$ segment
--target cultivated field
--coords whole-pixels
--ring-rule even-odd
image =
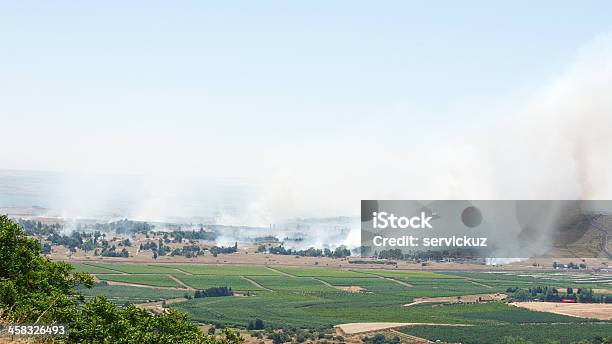
[[[568,313],[554,312],[549,309],[530,309],[509,305],[503,301],[507,288],[547,285],[598,288],[603,291],[612,289],[608,276],[604,274],[575,274],[551,272],[526,273],[522,272],[408,271],[396,269],[367,269],[300,266],[259,266],[212,264],[137,264],[92,262],[76,264],[78,270],[92,273],[103,283],[83,292],[87,298],[100,294],[106,294],[117,304],[131,303],[161,311],[161,301],[166,299],[169,306],[187,312],[195,322],[203,323],[221,323],[231,326],[244,327],[256,318],[262,319],[267,326],[278,328],[292,327],[314,329],[329,329],[342,323],[345,331],[369,332],[384,328],[386,332],[410,324],[401,331],[413,336],[466,343],[490,343],[485,339],[498,333],[537,339],[552,328],[556,332],[549,338],[557,338],[562,343],[570,342],[568,338],[587,338],[612,332],[612,322],[578,318]],[[231,287],[239,296],[225,297],[191,298],[195,290],[221,286]],[[471,325],[467,327],[451,327],[447,325]],[[591,308],[596,305],[578,305]],[[104,285],[104,280],[109,283],[118,285]]]
[[[536,311],[548,312],[565,315],[577,317],[604,320],[612,320],[612,304],[582,304],[578,303],[574,304],[564,303],[536,302],[515,302],[510,304],[512,305]]]

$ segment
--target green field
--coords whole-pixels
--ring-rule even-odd
[[[271,269],[257,266],[231,266],[227,265],[223,266],[215,265],[172,265],[172,267],[191,274],[200,275],[213,275],[252,276],[256,276],[279,275],[279,273]]]
[[[306,277],[269,276],[252,276],[250,278],[266,288],[276,291],[314,292],[323,291],[336,291],[337,289],[327,286],[322,282],[312,278]]]
[[[120,272],[116,270],[111,270],[106,268],[92,265],[88,264],[71,264],[73,265],[76,272],[83,272],[93,274],[116,274]]]
[[[495,343],[500,341],[503,337],[521,337],[532,341],[536,343],[547,343],[556,341],[562,344],[570,343],[579,341],[583,339],[592,339],[598,336],[603,337],[610,336],[612,329],[610,323],[586,323],[564,324],[525,324],[498,324],[494,326],[457,327],[427,326],[411,327],[402,329],[402,332],[428,339],[435,342],[437,340],[454,343],[459,342],[466,344]]]
[[[600,322],[549,313],[537,312],[511,306],[502,302],[454,304],[424,304],[408,307],[402,306],[418,297],[432,297],[504,292],[509,287],[519,286],[524,287],[554,284],[559,287],[581,285],[588,281],[589,286],[607,286],[606,276],[592,275],[577,275],[567,276],[551,273],[532,275],[513,273],[495,274],[491,273],[453,272],[440,273],[391,270],[350,270],[321,268],[279,267],[275,268],[221,265],[149,264],[96,263],[76,265],[79,270],[94,273],[99,279],[162,287],[181,287],[169,274],[195,289],[226,286],[248,295],[241,297],[217,297],[190,299],[170,306],[188,313],[194,321],[202,323],[221,323],[243,327],[255,318],[260,318],[270,327],[330,328],[338,323],[357,322],[416,322],[470,324],[470,328],[424,327],[405,328],[405,332],[426,338],[466,343],[490,343],[502,336],[521,336],[539,343],[544,339],[558,339],[563,343],[600,334],[612,333],[612,322]],[[116,304],[137,303],[193,295],[193,291],[99,285],[82,293],[88,298],[101,294],[108,295]],[[363,292],[353,294],[335,287],[357,286],[363,288]]]
[[[144,285],[162,287],[181,287],[178,283],[169,277],[165,275],[106,275],[102,274],[97,276],[100,280],[109,281],[137,284]]]
[[[263,290],[253,285],[253,284],[239,276],[208,275],[194,275],[188,276],[185,275],[176,277],[189,286],[195,289],[201,289],[201,290],[213,287],[231,287],[235,291],[248,291]]]
[[[462,277],[501,289],[505,289],[511,287],[528,287],[536,285],[549,285],[562,287],[612,289],[612,276],[601,274],[592,274],[586,275],[583,273],[551,273],[535,272],[531,273],[517,272],[453,272],[444,274],[455,276]]]
[[[313,268],[291,267],[279,267],[275,269],[283,272],[287,274],[299,277],[368,277],[368,276],[357,272],[346,270],[326,268]]]
[[[113,302],[120,305],[128,303],[141,303],[157,301],[181,297],[185,296],[185,292],[178,290],[139,288],[141,287],[119,286],[101,285],[99,284],[90,289],[84,288],[79,288],[78,290],[87,300],[99,295],[105,295]]]
[[[185,273],[176,270],[174,266],[164,265],[135,264],[121,263],[87,263],[89,266],[101,268],[113,271],[115,273],[142,274],[168,274],[179,275]]]
[[[480,304],[460,304],[444,306],[430,305],[423,305],[411,307],[403,307],[395,300],[384,295],[352,294],[337,292],[320,293],[274,292],[276,293],[258,293],[255,297],[241,298],[220,298],[196,299],[177,304],[176,307],[189,313],[196,320],[204,322],[219,321],[234,325],[244,326],[250,320],[256,317],[263,319],[267,324],[278,327],[291,326],[307,328],[328,328],[338,323],[355,322],[418,322],[479,324],[492,325],[496,323],[574,323],[576,318],[546,313],[534,312],[500,303]]]

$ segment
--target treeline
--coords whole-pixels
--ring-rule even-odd
[[[261,330],[265,328],[263,320],[257,318],[253,321],[252,319],[248,324],[247,326],[247,330]]]
[[[234,294],[231,287],[213,287],[203,290],[196,290],[194,294],[194,298],[212,297],[216,297],[233,296]]]
[[[584,263],[577,264],[573,262],[568,262],[570,263],[566,264],[559,263],[555,261],[552,266],[553,266],[554,269],[586,269],[587,267],[588,266]]]
[[[116,232],[125,234],[136,233],[141,233],[145,234],[155,228],[155,226],[145,222],[123,219],[118,221],[107,223],[93,223],[95,224],[76,223],[70,225],[73,230],[78,232],[87,231]],[[46,236],[60,233],[66,226],[58,223],[50,224],[45,224],[39,221],[20,219],[19,224],[25,231],[26,235],[39,236]]]
[[[326,329],[310,329],[291,327],[285,327],[279,330],[272,327],[266,327],[262,320],[261,326],[263,331],[258,331],[251,334],[254,337],[263,342],[264,338],[271,340],[273,344],[278,344],[290,342],[293,343],[345,343],[344,337],[340,336],[335,336]],[[259,330],[257,324],[257,319],[248,322],[247,329],[255,330]],[[250,328],[251,324],[253,328]]]
[[[208,337],[199,330],[184,313],[171,309],[162,314],[153,314],[146,310],[132,305],[119,308],[104,296],[97,297],[86,303],[74,288],[81,285],[90,288],[94,283],[93,276],[85,273],[74,273],[72,265],[61,262],[53,262],[41,256],[39,243],[35,240],[27,237],[21,227],[4,216],[0,216],[0,323],[17,323],[68,324],[67,336],[61,339],[61,343],[122,343],[126,344],[147,343],[153,344],[174,343],[237,344],[243,340],[232,331],[226,330],[224,338]]]
[[[157,243],[154,241],[150,241],[146,243],[141,243],[139,247],[140,252],[141,251],[146,250],[151,250],[153,253],[153,258],[156,259],[160,256],[164,256],[171,252],[171,248],[169,246],[165,245],[164,246],[164,241],[160,238]]]
[[[339,246],[333,251],[327,248],[323,249],[317,249],[313,247],[309,248],[305,250],[301,250],[287,249],[282,246],[276,247],[271,247],[267,249],[270,254],[285,255],[303,256],[310,257],[320,257],[339,258],[343,258],[351,256],[351,251],[344,246]],[[266,247],[262,245],[258,247],[258,252],[265,252]]]
[[[47,238],[52,244],[65,246],[72,252],[76,252],[77,248],[86,252],[93,251],[95,256],[112,257],[128,257],[129,253],[125,248],[131,246],[130,240],[126,239],[120,242],[118,246],[124,246],[124,248],[120,250],[114,245],[110,245],[101,233],[97,231],[93,233],[75,231],[69,235],[60,235],[56,233],[51,234]],[[42,249],[44,254],[50,253],[51,247],[47,244],[43,244]]]
[[[145,243],[141,243],[139,247],[140,251],[147,250],[151,250],[153,253],[153,257],[155,260],[159,256],[163,256],[168,255],[173,256],[183,256],[187,258],[194,258],[205,254],[207,249],[199,246],[195,244],[185,245],[181,248],[170,249],[172,248],[168,245],[164,245],[165,239],[159,238],[158,242],[152,241]],[[236,242],[235,245],[230,247],[223,247],[213,246],[210,251],[215,257],[219,254],[225,254],[237,252],[238,247]]]
[[[45,224],[40,221],[36,221],[23,219],[20,219],[18,223],[24,230],[26,235],[33,236],[47,236],[54,233],[57,233],[62,230],[62,226],[57,223],[49,224]]]
[[[210,251],[213,255],[215,257],[219,254],[229,254],[234,253],[238,251],[238,245],[236,241],[234,245],[234,246],[225,247],[221,246],[213,246],[210,250]]]
[[[462,250],[457,250],[452,252],[448,251],[432,251],[430,250],[426,251],[404,252],[400,249],[388,249],[390,250],[376,251],[372,254],[373,257],[381,259],[398,260],[405,260],[418,262],[431,261],[441,261],[447,259],[477,257],[475,254],[468,249]],[[371,248],[362,246],[360,249],[363,255],[366,256],[371,252]]]
[[[217,236],[216,233],[212,232],[205,231],[202,226],[198,231],[174,231],[170,232],[170,236],[173,238],[173,242],[177,243],[181,243],[183,239],[190,240],[202,240],[211,241],[215,240]]]
[[[268,235],[269,236],[265,236],[257,237],[253,239],[254,243],[271,242],[278,243],[279,241],[279,239],[274,236]]]
[[[126,248],[124,248],[120,251],[118,251],[115,245],[110,246],[112,247],[103,247],[101,250],[97,249],[94,250],[94,256],[111,257],[116,257],[127,258],[129,257],[129,253]]]
[[[170,256],[183,256],[187,258],[194,258],[200,255],[204,255],[205,250],[200,247],[196,245],[187,245],[180,248],[175,248],[170,254]]]
[[[81,232],[75,231],[68,235],[61,235],[57,233],[53,233],[46,238],[54,245],[61,245],[69,248],[73,253],[78,249],[85,251],[93,251],[97,247],[104,249],[104,248],[109,249],[109,242],[105,239],[103,234],[98,231],[92,233],[90,232]]]
[[[581,303],[612,303],[612,297],[608,297],[604,295],[595,295],[592,289],[588,288],[578,288],[575,290],[572,288],[560,289],[553,287],[544,286],[544,287],[540,286],[526,289],[517,287],[509,288],[505,291],[511,295],[510,297],[512,301],[535,301],[560,302],[563,300],[572,300]]]

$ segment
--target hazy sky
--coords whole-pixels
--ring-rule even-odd
[[[432,1],[428,2],[392,1],[173,1],[0,1],[0,159],[2,168],[115,173],[146,173],[258,177],[271,166],[291,165],[302,159],[326,168],[318,154],[331,154],[338,159],[368,159],[359,155],[360,145],[376,144],[382,150],[413,150],[433,142],[443,142],[450,135],[479,136],[506,114],[521,106],[521,100],[556,77],[574,59],[577,49],[611,27],[612,2],[606,1]]]

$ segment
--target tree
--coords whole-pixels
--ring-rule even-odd
[[[80,298],[74,287],[78,285],[92,286],[94,282],[92,275],[81,273],[74,273],[72,265],[61,262],[53,262],[39,254],[41,249],[39,242],[26,236],[20,226],[12,222],[5,216],[0,216],[0,313],[2,322],[53,324],[66,323],[69,327],[66,343],[116,343],[125,344],[148,343],[152,344],[175,343],[238,344],[242,342],[242,338],[230,330],[224,330],[225,337],[220,339],[205,336],[188,318],[186,314],[169,308],[162,314],[152,314],[147,310],[131,305],[120,308],[103,296],[96,297],[91,301],[78,305]]]
[[[70,321],[75,305],[77,293],[73,289],[76,285],[83,284],[91,287],[94,281],[92,276],[84,273],[73,273],[71,265],[66,263],[52,262],[48,259],[40,256],[41,247],[38,241],[27,237],[20,226],[12,222],[5,216],[0,216],[0,309],[11,310],[5,313],[9,321],[50,323]]]
[[[264,328],[264,324],[262,320],[257,318],[255,321],[254,328],[256,330],[260,330]]]

